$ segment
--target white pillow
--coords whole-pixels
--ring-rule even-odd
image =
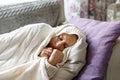
[[[116,44],[113,48],[113,52],[110,60],[108,66],[107,75],[105,80],[120,80],[120,37],[116,40]]]

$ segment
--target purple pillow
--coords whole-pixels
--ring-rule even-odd
[[[94,20],[90,19],[78,18],[73,17],[72,19],[68,21],[68,23],[73,24],[77,26],[82,29],[85,34],[87,38],[88,45],[87,54],[87,62],[85,66],[81,72],[80,70],[80,72],[76,78],[73,79],[76,80],[103,80],[105,76],[109,60],[111,56],[113,47],[117,38],[120,34],[120,22],[106,22]]]

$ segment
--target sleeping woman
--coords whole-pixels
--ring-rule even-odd
[[[61,34],[58,36],[56,36],[52,38],[47,46],[48,47],[43,48],[43,49],[39,55],[41,57],[46,57],[47,58],[49,63],[55,66],[56,64],[62,61],[63,57],[64,56],[62,52],[63,52],[64,49],[73,45],[77,42],[77,35],[73,34],[61,33],[63,34]],[[56,54],[52,54],[53,51],[54,49],[55,53]],[[52,55],[51,57],[51,53]]]
[[[9,33],[1,34],[0,37],[0,80],[70,80],[77,75],[80,70],[82,69],[85,64],[86,52],[87,43],[86,42],[86,38],[80,29],[73,25],[68,24],[59,26],[54,28],[53,29],[50,25],[43,23],[36,23],[38,24],[33,24],[27,25],[11,32]]]

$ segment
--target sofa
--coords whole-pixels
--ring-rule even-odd
[[[68,23],[73,24],[75,24],[77,26],[97,26],[99,22],[99,24],[105,24],[106,27],[108,23],[107,22],[103,22],[95,20],[89,19],[84,19],[80,18],[80,19],[76,21],[77,18],[72,18],[71,20],[67,21],[65,21],[65,19],[63,5],[64,7],[63,2],[62,0],[34,0],[32,1],[23,3],[19,3],[11,5],[0,5],[0,34],[6,33],[16,29],[20,27],[28,24],[39,23],[47,23],[54,27],[58,26],[59,25]],[[108,58],[105,64],[107,64],[104,70],[100,69],[103,73],[99,74],[101,75],[93,75],[91,71],[91,73],[88,73],[94,76],[90,77],[89,77],[85,79],[82,75],[85,74],[85,69],[88,67],[84,67],[82,72],[81,72],[72,80],[103,80],[104,77],[104,80],[120,80],[119,73],[120,75],[120,69],[119,71],[120,65],[119,66],[120,58],[119,60],[120,52],[120,38],[118,38],[119,32],[120,32],[119,30],[116,34],[118,35],[112,41],[116,44],[111,46],[113,47],[110,48],[112,52],[111,55],[109,52],[109,57],[106,58]],[[120,22],[115,23],[113,22],[114,23],[109,23],[109,25],[112,24],[118,27],[120,26]],[[83,22],[83,23],[78,25],[82,20]],[[88,37],[92,32],[91,32],[86,36]],[[86,30],[84,27],[81,29]],[[87,31],[84,32],[87,33]],[[102,33],[101,31],[100,35]],[[86,75],[90,76],[88,74]],[[82,76],[82,78],[79,77]],[[105,28],[101,29],[102,30]],[[106,35],[109,36],[111,35]],[[96,72],[99,73],[101,72]],[[89,29],[91,29],[90,27]],[[103,64],[102,66],[104,66]],[[90,25],[91,24],[93,25]]]
[[[13,30],[25,25],[34,23],[38,23],[42,22],[50,24],[51,26],[55,26],[62,23],[64,20],[64,18],[61,18],[62,11],[61,10],[61,2],[58,0],[41,0],[43,1],[39,0],[41,1],[37,0],[30,1],[32,0],[29,1],[24,3],[21,2],[16,4],[11,5],[7,4],[9,5],[4,5],[0,4],[0,34],[12,31]]]

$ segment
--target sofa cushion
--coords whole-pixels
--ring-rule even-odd
[[[76,80],[103,80],[106,74],[107,69],[109,60],[111,56],[113,47],[115,43],[116,40],[120,34],[120,22],[109,22],[94,20],[90,19],[76,18],[75,17],[73,18],[69,21],[67,22],[73,24],[77,26],[82,29],[86,36],[88,44],[87,57],[87,62],[85,66],[78,76],[77,76]]]
[[[107,72],[105,80],[119,80],[120,78],[120,74],[119,76],[120,72],[120,63],[119,65],[120,61],[120,36],[116,41],[116,43],[114,47],[113,46],[113,51],[109,62],[108,65]]]

